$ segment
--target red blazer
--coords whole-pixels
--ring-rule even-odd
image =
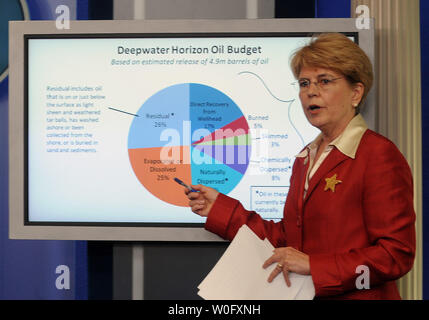
[[[309,255],[311,274],[315,286],[316,298],[363,299],[401,299],[394,281],[403,276],[412,268],[415,254],[415,214],[413,206],[413,184],[410,169],[407,162],[395,145],[387,139],[368,129],[362,137],[354,159],[347,156],[334,147],[310,181],[306,197],[302,199],[308,162],[301,158],[296,158],[291,176],[289,193],[285,204],[283,219],[277,223],[264,220],[254,212],[248,211],[236,200],[221,194],[213,205],[206,222],[205,228],[231,241],[242,224],[246,224],[262,239],[267,237],[275,247],[291,246]],[[369,267],[370,289],[357,289],[355,283],[358,275],[356,268],[361,265]],[[325,191],[326,180],[335,174],[342,183],[335,185],[335,192],[329,189]]]

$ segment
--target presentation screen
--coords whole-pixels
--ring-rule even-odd
[[[113,227],[116,233],[123,227],[162,229],[166,233],[171,228],[203,228],[205,219],[193,213],[189,208],[184,186],[177,183],[178,179],[189,185],[203,184],[241,201],[245,208],[256,211],[265,219],[279,221],[282,217],[295,155],[320,132],[306,121],[299,99],[296,81],[290,69],[290,56],[296,50],[309,42],[314,32],[278,31],[230,32],[208,32],[104,33],[24,34],[24,134],[24,226]],[[359,32],[345,32],[354,41],[359,42]]]

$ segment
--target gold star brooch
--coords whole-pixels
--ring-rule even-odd
[[[342,181],[335,179],[337,178],[337,174],[334,174],[332,177],[328,178],[325,179],[326,183],[326,185],[324,189],[324,191],[327,191],[329,189],[333,192],[335,192],[335,185],[341,183],[342,183]]]

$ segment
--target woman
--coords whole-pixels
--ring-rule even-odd
[[[380,135],[368,129],[359,111],[371,87],[373,78],[371,62],[363,51],[352,41],[342,34],[330,33],[320,35],[294,54],[291,66],[300,88],[299,95],[305,115],[310,123],[321,130],[320,135],[296,156],[291,177],[289,193],[285,204],[283,219],[277,223],[263,220],[257,213],[245,210],[238,201],[202,185],[192,186],[200,192],[186,192],[193,212],[207,218],[205,228],[227,239],[232,239],[243,224],[247,224],[260,238],[267,237],[276,248],[273,255],[264,263],[264,268],[276,262],[276,267],[269,277],[269,283],[281,273],[289,286],[288,271],[311,276],[315,285],[316,298],[367,299],[401,299],[394,281],[407,273],[412,268],[415,252],[415,215],[413,207],[413,184],[410,169],[405,159],[392,142]],[[363,290],[356,282],[363,269],[368,271],[369,281]]]

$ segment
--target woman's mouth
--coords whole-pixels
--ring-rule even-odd
[[[310,105],[309,107],[308,105],[308,110],[313,111],[321,109],[321,107],[317,105]]]
[[[323,108],[324,107],[322,107],[318,105],[312,104],[307,107],[307,111],[309,115],[316,115],[320,113]]]

